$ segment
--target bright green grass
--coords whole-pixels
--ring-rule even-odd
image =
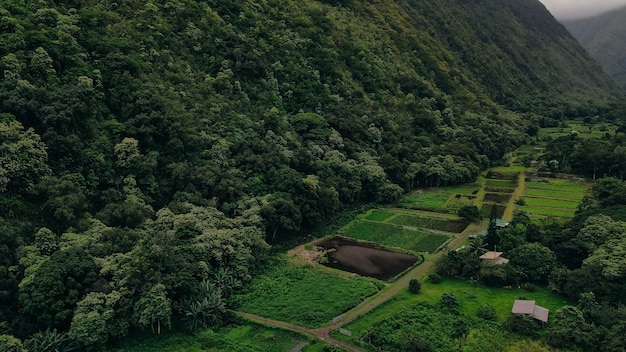
[[[442,244],[450,238],[448,236],[427,234],[425,231],[416,231],[403,228],[398,226],[387,224],[362,221],[352,223],[349,227],[344,229],[343,235],[353,238],[374,242],[385,246],[396,247],[421,252],[433,252]]]
[[[440,211],[447,211],[446,202],[450,196],[450,194],[440,191],[424,191],[423,193],[410,195],[401,199],[399,203],[401,207],[412,209],[422,209]]]
[[[321,342],[291,331],[273,328],[247,322],[215,330],[208,329],[193,335],[183,334],[178,332],[160,335],[152,335],[148,337],[134,340],[128,343],[124,343],[119,347],[110,350],[114,352],[159,352],[163,351],[174,352],[229,352],[233,351],[250,352],[279,351],[289,351],[301,341],[308,343],[301,351],[310,352],[322,351],[325,345]]]
[[[474,205],[475,201],[475,197],[471,199],[466,196],[462,196],[457,198],[456,196],[451,196],[453,197],[450,197],[446,205],[448,209],[457,210],[464,206],[469,206]]]
[[[516,188],[517,184],[517,182],[509,180],[491,179],[486,179],[485,181],[485,185],[486,187],[505,188]]]
[[[417,251],[429,252],[430,253],[434,252],[442,245],[451,238],[449,236],[429,234],[424,237],[417,243],[415,247]]]
[[[533,214],[547,216],[558,217],[562,217],[573,218],[576,209],[569,209],[549,208],[545,208],[534,206],[536,207],[523,206],[519,208],[522,212],[527,212]]]
[[[528,206],[533,207],[547,207],[569,209],[576,209],[579,203],[578,201],[574,201],[553,199],[540,198],[530,197],[525,197],[524,200]]]
[[[372,209],[365,214],[364,218],[371,221],[382,222],[387,219],[393,216],[395,214],[394,213],[378,209]]]
[[[373,279],[361,277],[348,277],[336,275],[310,266],[302,266],[288,263],[283,257],[275,257],[265,272],[255,277],[242,293],[235,295],[232,300],[234,309],[259,315],[273,319],[292,323],[308,327],[317,327],[330,323],[332,318],[343,313],[378,291],[379,281]]]
[[[586,194],[585,193],[569,192],[565,191],[547,190],[538,189],[526,188],[525,192],[525,196],[545,197],[550,198],[567,200],[582,201],[582,200]]]

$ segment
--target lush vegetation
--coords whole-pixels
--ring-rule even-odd
[[[268,264],[268,269],[258,276],[240,293],[233,297],[233,306],[240,310],[281,321],[285,321],[308,327],[317,327],[329,323],[331,319],[343,313],[378,291],[381,285],[376,280],[356,277],[349,275],[342,276],[311,267],[291,264],[283,260],[274,260]]]
[[[228,352],[232,351],[251,352],[276,351],[288,351],[300,345],[304,346],[300,351],[307,352],[324,351],[324,344],[299,334],[280,329],[271,328],[255,324],[238,321],[217,330],[208,329],[191,336],[187,334],[175,333],[156,337],[150,335],[111,349],[116,352],[159,352],[163,351],[180,352]]]
[[[419,252],[433,252],[437,249],[450,238],[449,236],[430,233],[423,230],[409,229],[396,225],[364,221],[356,221],[342,230],[342,234],[348,237],[374,242],[387,246],[401,248]]]
[[[467,221],[450,219],[423,216],[408,214],[398,214],[397,216],[390,220],[391,223],[401,225],[416,227],[420,227],[449,232],[458,233],[462,232],[467,225]]]
[[[44,341],[56,343],[48,349],[102,350],[108,343],[140,330],[158,334],[171,328],[192,331],[221,325],[232,295],[252,280],[268,255],[269,243],[294,240],[348,209],[370,202],[389,203],[415,187],[450,185],[474,181],[482,169],[499,162],[541,126],[555,125],[562,117],[603,117],[614,120],[623,110],[615,86],[589,59],[564,29],[535,1],[333,1],[258,0],[210,1],[185,0],[157,1],[42,0],[37,2],[0,0],[0,337],[4,341],[33,350]],[[587,155],[597,161],[592,174],[618,175],[619,142],[613,141]],[[596,146],[570,138],[547,150],[554,167],[577,171],[588,161],[582,153],[560,154],[559,145]],[[418,250],[432,249],[441,238],[428,235],[424,243],[403,241]],[[346,303],[303,321],[316,322],[355,303]],[[444,206],[452,212],[473,200],[462,197]],[[355,288],[358,298],[368,295]]]

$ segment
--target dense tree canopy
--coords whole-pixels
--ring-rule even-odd
[[[227,297],[249,279],[268,252],[267,242],[289,239],[327,222],[340,211],[369,202],[389,202],[410,189],[473,181],[479,172],[522,144],[539,121],[556,121],[562,117],[580,117],[618,110],[615,87],[557,22],[535,2],[471,2],[452,0],[424,1],[198,1],[194,0],[150,1],[47,0],[38,2],[0,1],[0,315],[1,339],[20,349],[13,335],[30,345],[49,340],[93,349],[138,327],[157,332],[171,325],[196,328],[221,322]],[[450,272],[470,276],[480,270],[478,258],[451,257]],[[595,174],[605,172],[610,155],[624,152],[616,147],[597,151]],[[614,256],[606,250],[588,258],[581,271]],[[582,142],[570,168],[582,166],[587,145]],[[585,251],[601,251],[606,245],[599,240],[586,241]],[[619,158],[612,158],[611,173],[621,177]],[[579,238],[597,238],[590,229]]]

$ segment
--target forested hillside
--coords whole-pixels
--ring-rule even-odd
[[[620,116],[618,89],[558,22],[536,0],[338,1],[194,1],[1,1],[0,13],[0,143],[0,334],[15,335],[31,347],[54,333],[31,334],[53,328],[70,334],[57,336],[79,345],[96,346],[139,327],[158,331],[173,324],[191,329],[219,322],[224,310],[224,299],[249,279],[275,239],[292,237],[323,224],[339,211],[367,202],[389,202],[413,187],[465,182],[523,142],[538,124],[555,124],[561,117]]]
[[[626,88],[626,46],[623,41],[626,34],[626,7],[620,9],[614,10],[601,15],[577,20],[563,21],[566,27],[580,43],[614,80],[624,88]]]

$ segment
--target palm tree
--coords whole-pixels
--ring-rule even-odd
[[[478,238],[471,239],[468,245],[468,249],[470,253],[471,253],[475,256],[478,257],[487,252],[486,245],[487,245],[484,241],[482,237],[476,237]]]

